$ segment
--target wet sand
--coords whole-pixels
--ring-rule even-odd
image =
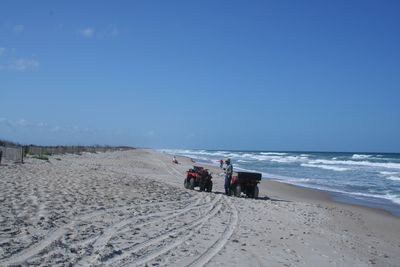
[[[177,157],[180,164],[172,164],[172,156],[148,150],[133,150],[92,154],[51,156],[49,162],[27,157],[25,164],[7,164],[0,167],[0,266],[202,266],[400,266],[400,219],[382,211],[334,202],[328,194],[272,181],[263,181],[260,187],[260,198],[256,200],[247,198],[226,197],[223,193],[223,175],[221,169],[209,167],[213,175],[214,186],[212,194],[184,189],[183,182],[186,170],[194,164],[189,159]]]

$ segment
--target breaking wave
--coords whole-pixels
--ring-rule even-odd
[[[354,159],[365,159],[373,157],[371,156],[373,155],[358,154],[353,154],[352,157]]]
[[[305,163],[300,165],[306,167],[319,168],[328,170],[339,171],[345,171],[349,170],[349,168],[339,167],[337,166],[323,165],[307,164]]]
[[[343,160],[332,160],[319,159],[311,161],[310,160],[310,164],[317,164],[338,165],[344,165],[357,166],[376,167],[392,169],[400,169],[400,163],[386,162],[379,162],[363,161]]]
[[[396,176],[388,176],[390,177],[386,177],[386,179],[394,181],[400,181],[400,177]]]

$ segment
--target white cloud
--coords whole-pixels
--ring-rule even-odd
[[[14,70],[21,71],[37,69],[38,68],[40,64],[38,60],[30,58],[18,58],[16,54],[16,49],[14,48],[10,48],[0,47],[0,57],[2,62],[0,62],[0,70]]]
[[[18,127],[19,126],[23,127],[30,126],[30,122],[29,124],[25,119],[21,119],[19,120],[15,123]]]
[[[121,31],[115,25],[111,24],[109,24],[109,25],[103,28],[95,30],[94,28],[90,27],[89,27],[79,30],[79,34],[84,37],[87,38],[92,38],[96,37],[99,38],[103,38],[114,37],[119,35]]]
[[[15,27],[14,25],[12,29],[15,33],[19,33],[23,31],[25,27],[23,26],[25,25],[15,25]]]
[[[60,126],[55,126],[51,128],[50,131],[53,132],[58,132],[62,130]]]
[[[114,25],[111,24],[107,26],[104,30],[101,35],[103,37],[111,37],[119,35],[120,32],[118,28]]]
[[[92,28],[88,27],[89,28],[86,28],[80,31],[80,33],[83,37],[90,38],[94,36],[95,32],[96,31]]]
[[[36,124],[37,127],[42,128],[47,127],[47,123],[41,122],[40,122]]]
[[[37,60],[33,59],[27,59],[22,58],[14,60],[9,64],[9,69],[16,70],[20,71],[37,69],[38,68],[40,64]]]
[[[191,133],[186,136],[187,139],[191,139],[196,137],[196,134],[195,133]]]
[[[151,131],[148,131],[146,135],[149,136],[154,136],[155,135],[155,131],[153,130],[149,130]]]

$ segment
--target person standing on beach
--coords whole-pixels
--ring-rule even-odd
[[[223,160],[221,158],[220,163],[220,167],[222,170],[223,166]]]
[[[230,187],[232,176],[233,170],[233,166],[232,166],[229,158],[224,162],[226,163],[225,176],[225,183],[224,185],[225,189],[225,193],[226,195],[230,195],[231,193]]]
[[[3,152],[4,151],[0,150],[0,164],[1,166],[2,156]]]

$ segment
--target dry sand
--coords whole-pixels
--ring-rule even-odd
[[[178,157],[179,165],[171,163],[171,156],[148,150],[121,151],[93,154],[53,156],[48,162],[29,158],[21,165],[8,164],[0,166],[0,266],[204,266],[400,266],[400,219],[381,211],[332,202],[327,194],[270,181],[263,182],[260,187],[260,200],[223,196],[223,176],[220,169],[212,168],[214,185],[213,194],[183,189],[184,172],[193,164],[187,159]]]

